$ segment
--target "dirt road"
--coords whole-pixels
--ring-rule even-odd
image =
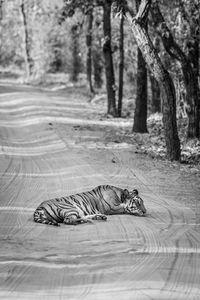
[[[179,299],[200,299],[200,181],[197,174],[189,174],[184,166],[151,160],[136,153],[134,145],[122,144],[106,140],[107,134],[123,126],[131,126],[129,121],[123,120],[104,121],[95,119],[95,106],[90,104],[78,94],[41,91],[26,87],[20,89],[1,87],[0,102],[0,194],[0,299],[77,299],[94,300]],[[87,190],[101,184],[111,184],[126,188],[137,188],[144,200],[148,212],[145,218],[126,215],[108,216],[107,222],[95,221],[91,224],[56,227],[33,223],[32,216],[34,209],[44,200]]]

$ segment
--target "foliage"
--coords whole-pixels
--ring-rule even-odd
[[[36,69],[40,69],[44,68],[44,73],[49,71],[62,71],[70,69],[71,51],[69,47],[70,41],[69,36],[69,27],[74,23],[80,21],[80,14],[71,19],[65,17],[74,14],[76,8],[83,13],[87,13],[92,6],[102,5],[104,1],[82,0],[64,0],[64,10],[62,6],[63,1],[48,0],[38,1],[28,3],[36,3],[36,10],[30,7],[30,18],[33,37],[33,42],[34,46],[33,55],[36,61]],[[19,8],[20,0],[9,0],[3,2],[3,18],[0,25],[0,34],[1,38],[0,51],[1,65],[16,64],[23,68],[24,59],[23,38],[23,31],[21,19],[19,12]],[[162,11],[169,26],[184,51],[189,52],[190,46],[197,37],[194,33],[197,31],[198,25],[199,13],[198,6],[199,0],[190,1],[184,0],[177,0],[172,2],[160,1]],[[126,83],[131,82],[130,88],[134,91],[133,83],[135,75],[136,55],[136,47],[129,29],[125,24],[125,69]],[[118,40],[119,19],[112,19],[113,29],[113,48],[117,50]],[[175,76],[177,73],[177,67],[175,62],[171,62],[172,68],[171,70]],[[118,55],[118,51],[114,51],[115,68],[117,68]],[[96,39],[95,31],[93,35],[96,48],[100,50],[99,43]],[[60,14],[66,21],[59,25]],[[95,21],[101,22],[101,16],[95,16]],[[99,41],[103,37],[102,32],[99,31]],[[121,4],[126,2],[121,0]],[[131,5],[132,1],[127,1]],[[165,55],[162,51],[161,55]]]
[[[69,0],[64,0],[64,7],[62,11],[62,15],[61,19],[64,20],[68,17],[72,17],[77,9],[79,9],[83,14],[87,14],[89,10],[96,6],[95,3],[96,5],[95,1],[89,0],[83,1],[85,0],[73,0],[75,1]]]
[[[19,16],[19,11],[17,3],[13,1],[9,1],[5,3],[3,3],[2,12],[2,19],[0,23],[0,65],[4,67],[5,67],[11,63],[20,67],[24,66],[23,65],[24,60],[23,53],[23,38],[21,32],[21,22],[18,16]]]

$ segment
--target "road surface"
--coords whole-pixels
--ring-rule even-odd
[[[0,235],[0,299],[66,299],[103,300],[170,299],[179,300],[200,299],[200,212],[199,179],[196,175],[192,177],[184,172],[184,168],[177,164],[173,166],[164,162],[157,162],[135,153],[133,146],[111,142],[103,143],[106,130],[115,130],[121,126],[129,126],[128,121],[103,121],[94,119],[95,107],[77,94],[64,94],[56,92],[40,91],[31,87],[17,88],[1,87],[0,102]],[[108,216],[107,222],[95,221],[91,224],[56,227],[33,223],[32,216],[34,210],[43,200],[88,190],[100,184],[111,184],[126,188],[137,188],[143,198],[148,212],[145,218],[126,215]]]

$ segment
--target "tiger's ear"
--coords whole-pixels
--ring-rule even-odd
[[[122,192],[121,199],[123,203],[127,198],[129,195],[129,191],[126,189],[125,188]]]
[[[138,191],[139,190],[135,189],[131,192],[135,195],[138,195]]]

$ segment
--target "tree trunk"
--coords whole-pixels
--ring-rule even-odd
[[[136,96],[135,111],[134,115],[133,132],[138,132],[143,133],[148,132],[147,127],[147,72],[145,60],[144,60],[141,52],[139,48],[137,50],[137,85]],[[136,7],[137,11],[138,11],[141,1],[142,0],[136,0]],[[145,19],[145,28],[147,31],[147,23]]]
[[[73,25],[72,24],[71,33],[72,45],[71,43],[72,51],[72,64],[71,81],[73,82],[77,82],[78,80],[78,76],[81,70],[81,59],[79,53],[80,53],[79,44],[79,25],[75,25],[77,24]]]
[[[161,98],[159,85],[153,74],[150,72],[149,71],[149,76],[151,88],[151,94],[152,98],[151,105],[151,113],[161,112]],[[153,44],[155,48],[158,53],[160,52],[160,38],[158,37],[156,37],[153,42]]]
[[[102,75],[103,73],[103,65],[102,56],[102,52],[99,51],[99,47],[98,49],[97,47],[93,49],[93,64],[94,80],[94,87],[97,88],[101,88],[103,83]]]
[[[194,37],[193,38],[194,43],[190,43],[189,47],[189,51],[188,58],[191,64],[193,71],[192,76],[193,74],[193,87],[189,90],[193,93],[192,98],[192,99],[196,99],[194,101],[195,105],[194,109],[196,109],[196,111],[194,114],[194,126],[192,126],[191,130],[188,130],[188,137],[191,136],[196,136],[198,139],[200,136],[200,96],[199,81],[198,83],[200,73],[199,72],[199,66],[200,50],[199,46],[200,36],[200,30],[199,26],[196,26],[196,28],[191,27],[191,31]]]
[[[118,99],[118,116],[121,117],[122,109],[123,90],[123,82],[124,64],[124,17],[122,14],[120,21],[120,32],[119,49],[120,54],[119,61],[119,82]]]
[[[189,125],[188,126],[188,137],[199,137],[199,128],[200,124],[199,115],[198,92],[199,94],[198,81],[198,75],[196,75],[189,58],[185,55],[179,46],[175,41],[163,17],[159,7],[157,1],[154,1],[151,8],[151,12],[153,23],[163,42],[164,47],[170,56],[178,60],[180,63],[183,75],[186,92],[186,100],[188,108],[189,108],[187,112],[188,114]]]
[[[139,48],[138,47],[137,58],[137,83],[136,102],[136,106],[134,116],[133,132],[137,132],[144,133],[148,132],[147,127],[147,74],[146,63],[143,58],[142,54]]]
[[[103,50],[105,66],[106,80],[107,95],[108,101],[108,106],[107,113],[112,115],[115,116],[117,115],[116,109],[115,92],[116,87],[115,86],[115,82],[114,71],[112,54],[111,43],[111,22],[110,18],[111,14],[111,1],[109,0],[105,0],[103,7],[103,25],[104,37]]]
[[[25,61],[26,67],[27,79],[29,80],[31,75],[33,74],[33,68],[34,64],[33,60],[31,56],[31,40],[29,31],[28,26],[26,7],[26,0],[22,0],[20,5],[22,17],[24,27],[24,31],[25,49]]]
[[[151,104],[151,113],[161,112],[161,103],[160,90],[159,85],[157,81],[151,72],[149,72],[149,76],[150,80],[151,88],[152,99]]]
[[[86,64],[87,78],[89,86],[90,93],[93,94],[94,94],[94,91],[92,83],[92,38],[93,20],[93,11],[92,9],[88,12],[87,19],[86,37],[87,53]]]
[[[94,83],[94,87],[97,88],[101,88],[103,84],[103,79],[104,65],[102,49],[102,36],[101,23],[95,14],[95,29],[94,27],[95,32],[95,36],[93,44],[93,53],[92,57],[93,59],[93,65]]]
[[[142,0],[136,17],[133,17],[130,9],[126,10],[125,14],[129,23],[138,46],[140,49],[147,64],[157,80],[159,84],[162,95],[163,103],[163,122],[165,134],[166,147],[167,151],[167,155],[168,159],[173,160],[180,160],[180,143],[177,130],[176,117],[176,99],[174,85],[169,73],[165,70],[159,57],[148,35],[147,31],[145,27],[145,22],[150,8],[151,2],[150,0]]]
[[[2,8],[4,0],[0,0],[0,22],[3,18],[3,6]]]

